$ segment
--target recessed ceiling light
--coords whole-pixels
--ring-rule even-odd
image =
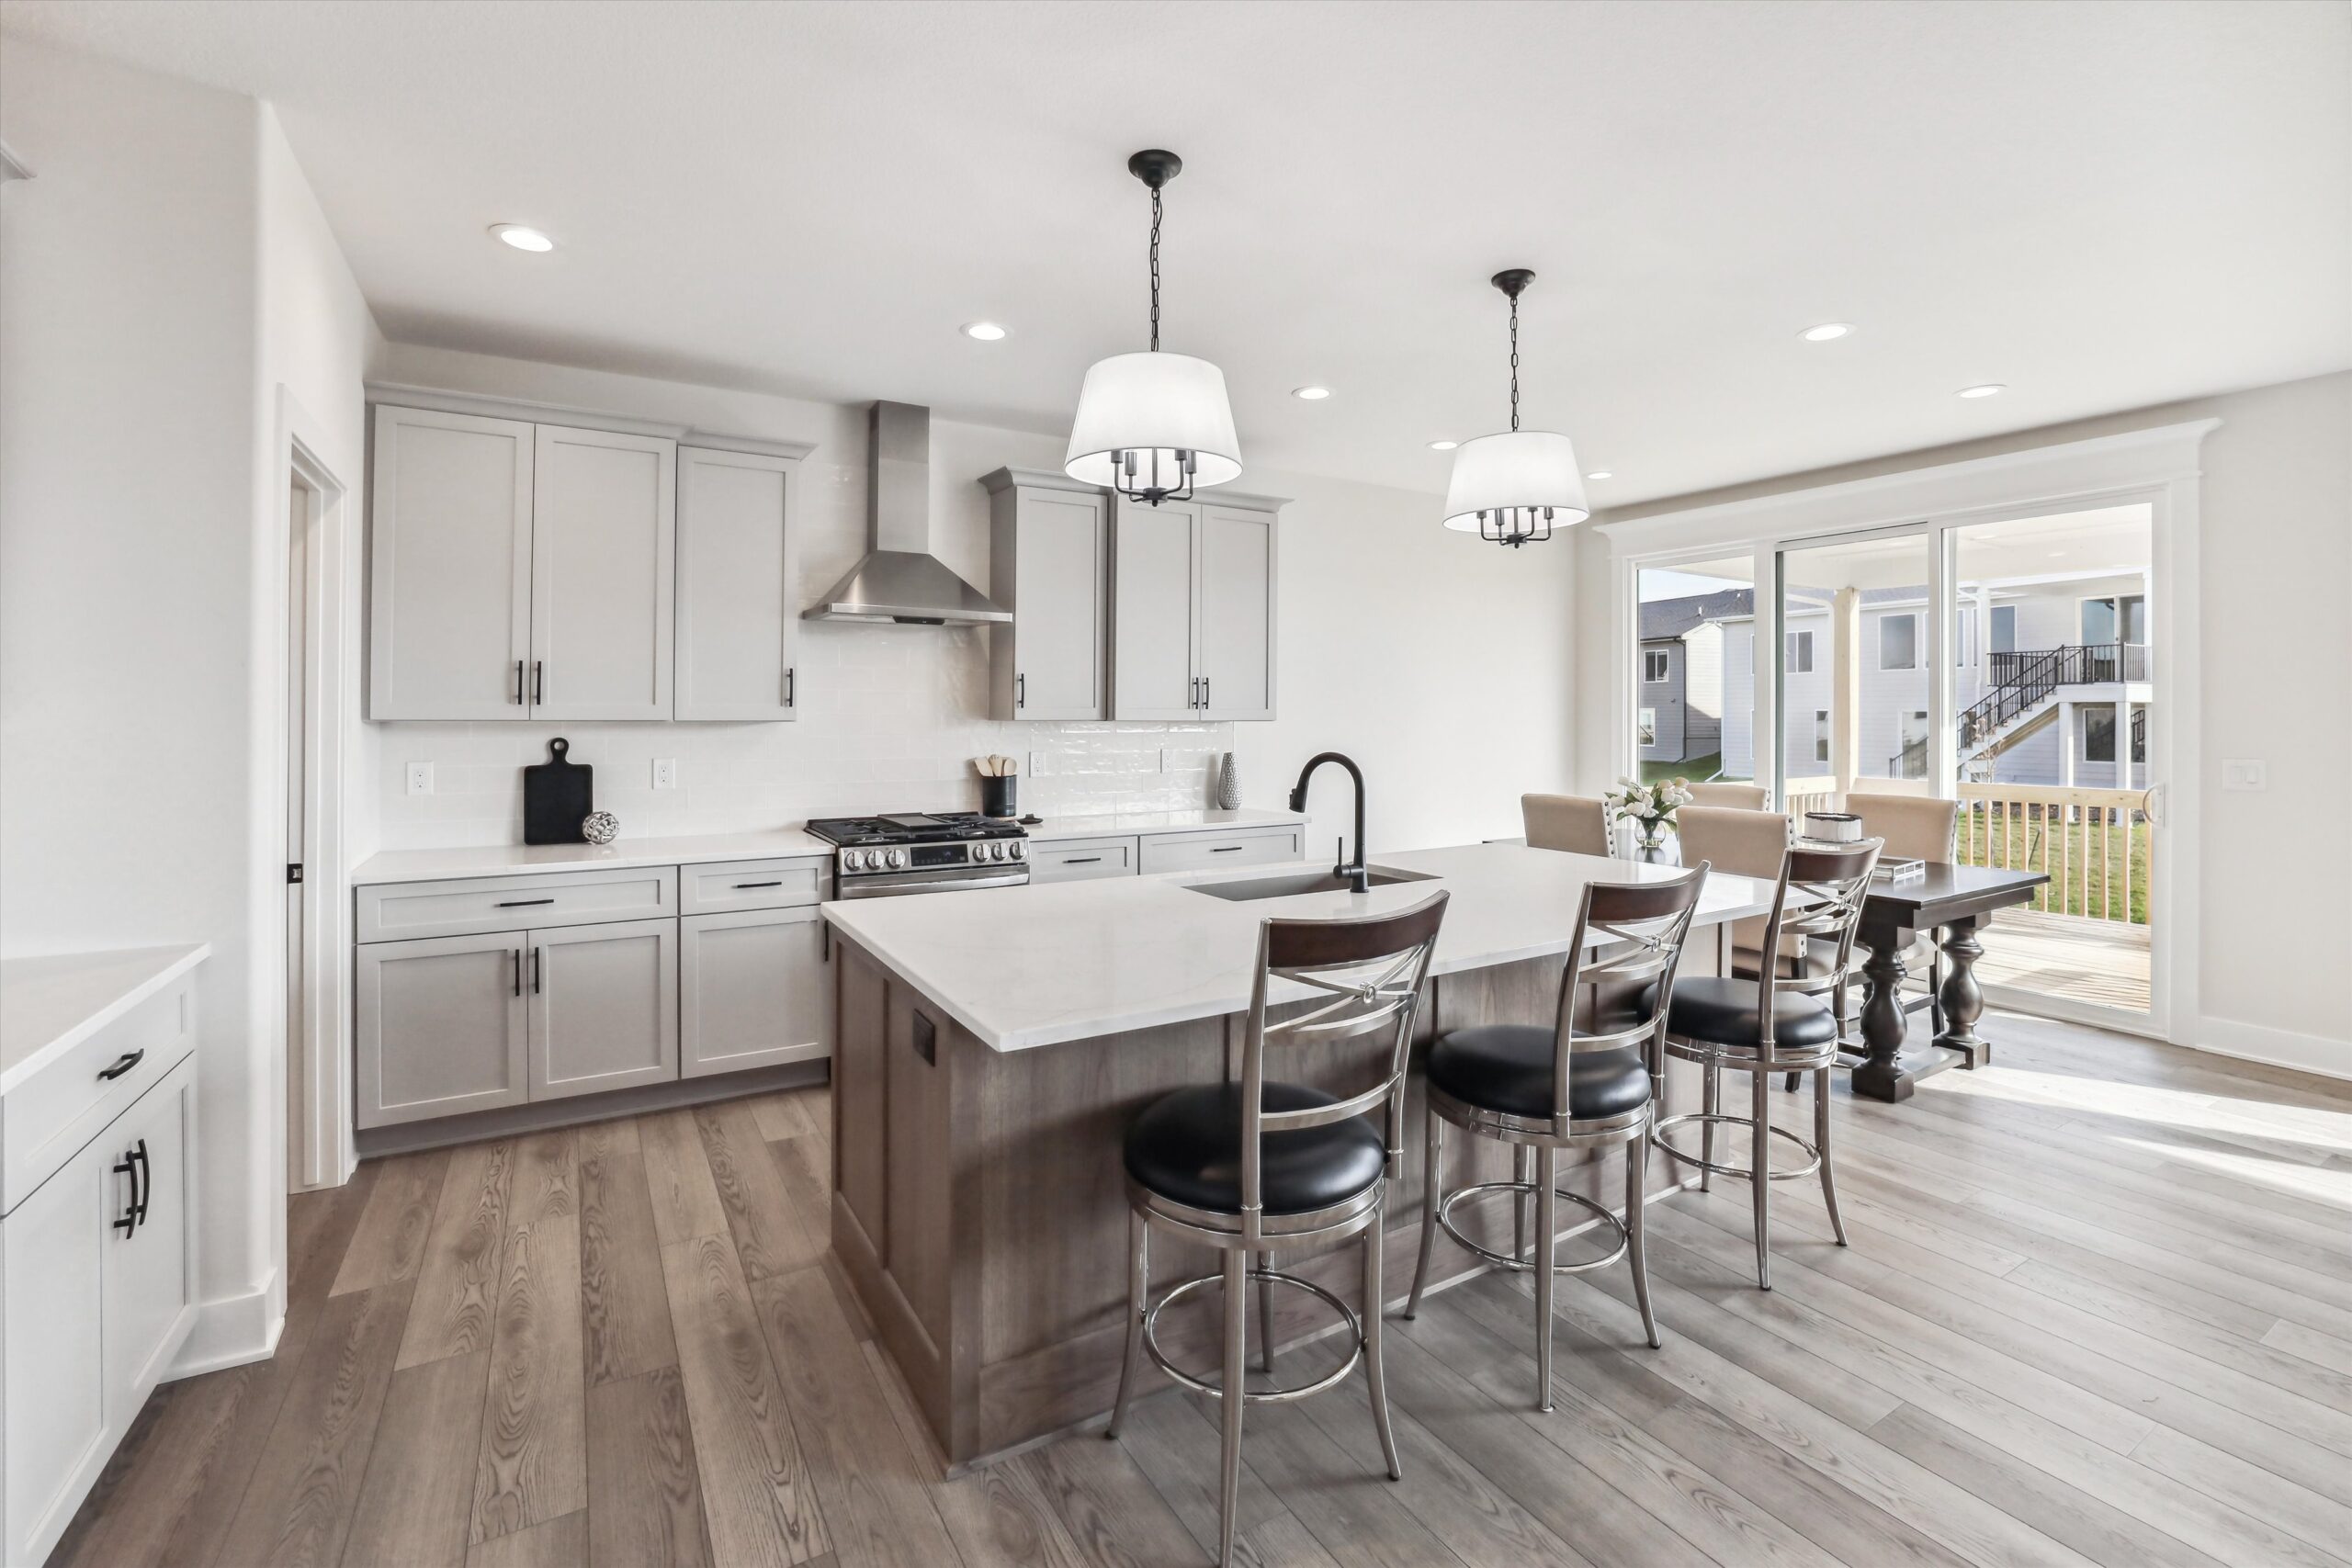
[[[1827,322],[1815,325],[1803,331],[1800,334],[1802,340],[1812,343],[1823,343],[1836,340],[1849,334],[1854,329],[1852,323],[1841,322]]]
[[[521,224],[501,223],[491,226],[490,233],[509,246],[525,252],[544,253],[555,249],[555,242],[543,231]]]
[[[1442,451],[1454,450],[1460,443],[1453,440],[1436,440],[1427,444],[1431,450]]]
[[[963,324],[960,330],[966,336],[978,341],[992,342],[1004,339],[1008,334],[1008,330],[1001,324],[986,321],[978,321]]]
[[[1329,389],[1320,386],[1305,386],[1294,389],[1293,396],[1303,400],[1321,400],[1331,396]]]
[[[1956,395],[1963,399],[1982,399],[1999,395],[2007,389],[2006,384],[1981,384],[1961,389]]]
[[[1607,470],[1598,470],[1589,472],[1585,475],[1586,479],[1593,480],[1605,480],[1613,477],[1612,471]]]

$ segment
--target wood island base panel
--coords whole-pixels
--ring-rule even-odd
[[[855,942],[837,943],[831,1238],[842,1265],[951,1465],[961,1469],[1108,1416],[1115,1393],[1125,1334],[1127,1225],[1121,1142],[1127,1121],[1159,1094],[1222,1077],[1247,1018],[1230,1014],[1010,1052],[987,1045]],[[1438,1032],[1487,1022],[1551,1023],[1563,960],[1543,956],[1432,977],[1420,1001],[1403,1149],[1391,1181],[1384,1295],[1393,1307],[1408,1292],[1417,1258],[1422,1183],[1420,1057]],[[1218,1354],[1213,1291],[1162,1314],[1160,1341],[1182,1365],[1213,1367]],[[1314,1280],[1362,1310],[1360,1254],[1352,1243],[1277,1254],[1277,1267]],[[1335,1045],[1288,1049],[1269,1075],[1337,1091],[1364,1067],[1365,1053]],[[1509,1155],[1500,1144],[1455,1137],[1447,1141],[1447,1186],[1509,1178]],[[1155,1293],[1217,1266],[1212,1250],[1155,1233],[1151,1273]],[[1289,1291],[1275,1293],[1273,1340],[1283,1346],[1337,1328],[1327,1307]],[[1566,1187],[1614,1204],[1622,1195],[1622,1162],[1608,1149],[1567,1169]],[[1482,1273],[1487,1267],[1442,1235],[1432,1259],[1432,1289]],[[1683,974],[1720,974],[1722,925],[1693,932]],[[1669,1064],[1668,1111],[1695,1108],[1701,1086],[1695,1067]],[[1510,1206],[1498,1199],[1469,1221],[1507,1250]],[[1679,1190],[1683,1173],[1654,1153],[1650,1201]],[[1138,1394],[1169,1385],[1147,1359]],[[1577,1241],[1562,1241],[1562,1260],[1577,1258]],[[1593,1222],[1563,1225],[1564,1239]]]

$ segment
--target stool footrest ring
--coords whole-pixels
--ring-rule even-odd
[[[1496,1266],[1520,1271],[1532,1271],[1537,1266],[1531,1258],[1500,1253],[1468,1237],[1455,1224],[1451,1213],[1455,1204],[1466,1199],[1484,1198],[1501,1191],[1532,1195],[1537,1190],[1535,1183],[1507,1180],[1476,1184],[1449,1192],[1438,1206],[1437,1223],[1449,1237],[1469,1251]],[[1555,1195],[1587,1211],[1611,1229],[1617,1245],[1603,1257],[1570,1264],[1553,1263],[1554,1274],[1573,1274],[1604,1268],[1623,1258],[1628,1248],[1628,1234],[1623,1221],[1603,1205],[1579,1193],[1555,1187]]]
[[[1673,1145],[1667,1134],[1670,1130],[1685,1123],[1714,1123],[1753,1130],[1752,1119],[1725,1113],[1690,1112],[1669,1117],[1654,1124],[1652,1138],[1659,1152],[1686,1166],[1740,1179],[1753,1179],[1752,1168],[1708,1160]],[[1804,1154],[1806,1162],[1785,1169],[1774,1168],[1768,1171],[1768,1180],[1795,1179],[1815,1175],[1822,1166],[1818,1147],[1792,1132],[1776,1125],[1770,1129],[1772,1134],[1786,1139]]]
[[[1357,1313],[1333,1292],[1308,1280],[1274,1270],[1251,1268],[1247,1272],[1247,1281],[1260,1285],[1275,1284],[1295,1288],[1320,1299],[1345,1321],[1355,1341],[1349,1354],[1336,1369],[1308,1384],[1257,1390],[1242,1389],[1243,1404],[1281,1404],[1305,1398],[1337,1385],[1354,1371],[1363,1357],[1364,1347],[1362,1321]],[[1159,1313],[1182,1297],[1204,1287],[1223,1284],[1222,1273],[1199,1276],[1172,1287],[1144,1313],[1142,1344],[1151,1360],[1174,1382],[1195,1392],[1221,1398],[1224,1391],[1219,1383],[1207,1381],[1172,1362],[1157,1345],[1156,1329]]]

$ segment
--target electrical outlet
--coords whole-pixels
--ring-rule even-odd
[[[657,790],[669,790],[677,787],[678,765],[675,759],[657,759],[652,761],[652,779],[651,787]]]
[[[2222,783],[2224,790],[2239,792],[2267,792],[2267,761],[2260,760],[2225,760],[2222,763]]]
[[[1033,750],[1028,753],[1027,773],[1032,779],[1045,776],[1049,773],[1048,761],[1051,753],[1042,750]]]
[[[406,772],[406,794],[413,795],[432,795],[435,791],[434,764],[428,761],[407,763]]]
[[[1171,748],[1162,747],[1158,750],[1157,772],[1163,774],[1169,773],[1171,768]]]

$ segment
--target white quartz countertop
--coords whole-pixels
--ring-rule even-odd
[[[192,944],[0,960],[0,1098],[5,1096],[57,1057],[182,976],[210,954],[209,944]]]
[[[1320,918],[1383,913],[1408,907],[1442,886],[1453,894],[1431,967],[1439,975],[1566,952],[1586,886],[1595,880],[1622,883],[1669,880],[1679,869],[1497,843],[1373,856],[1373,864],[1430,874],[1435,879],[1375,886],[1368,894],[1323,893],[1236,903],[1193,891],[1193,885],[1298,873],[1301,865],[1261,866],[1230,873],[1114,878],[827,904],[823,917],[994,1050],[1011,1051],[1244,1010],[1250,1006],[1261,921],[1270,917]],[[1715,873],[1705,887],[1696,922],[1706,925],[1770,912],[1772,884]]]
[[[1143,834],[1272,828],[1302,824],[1307,820],[1306,813],[1250,808],[1228,810],[1215,809],[1108,815],[1048,817],[1026,829],[1031,839],[1041,841]]]
[[[608,844],[504,845],[385,852],[367,859],[352,874],[355,886],[609,868],[629,868],[742,860],[831,856],[832,846],[796,828],[723,834],[621,839]]]

